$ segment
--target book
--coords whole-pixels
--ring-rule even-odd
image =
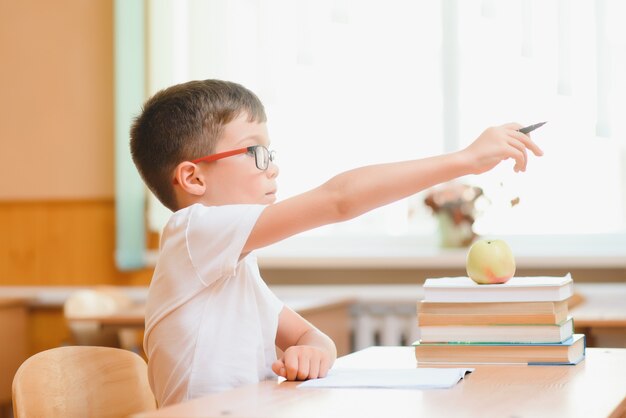
[[[474,343],[478,342],[509,343],[558,343],[566,340],[572,336],[574,332],[573,318],[569,317],[568,319],[559,324],[513,324],[491,325],[474,325],[420,326],[420,341],[425,342],[459,342]]]
[[[508,282],[501,284],[477,284],[468,277],[434,278],[427,279],[423,285],[424,293],[424,300],[435,302],[524,302],[559,301],[565,300],[573,295],[573,281],[569,273],[563,277],[542,276],[532,277],[513,277]]]
[[[503,302],[459,303],[417,301],[418,326],[443,325],[485,325],[508,324],[557,324],[566,320],[568,315],[568,301],[548,302]]]
[[[571,365],[579,363],[585,356],[586,340],[584,334],[576,334],[560,343],[514,344],[476,343],[467,344],[457,343],[425,343],[418,341],[413,344],[415,348],[415,355],[419,366],[469,364],[487,364],[518,363],[532,365]]]

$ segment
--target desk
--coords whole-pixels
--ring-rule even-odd
[[[284,298],[285,304],[297,312],[331,338],[336,344],[338,355],[344,355],[350,353],[350,331],[351,327],[350,316],[350,307],[354,301],[351,297],[304,297],[294,298]],[[103,329],[124,329],[133,328],[139,330],[144,330],[145,305],[141,304],[126,310],[122,310],[112,314],[92,316],[82,316],[69,319],[71,321],[96,323]]]
[[[132,416],[136,418],[185,417],[311,417],[419,417],[565,417],[572,418],[617,417],[626,416],[626,386],[623,381],[626,371],[626,349],[592,349],[588,350],[586,360],[575,366],[477,366],[475,371],[450,390],[337,389],[299,389],[296,382],[267,381],[200,398],[154,411]],[[360,368],[411,368],[416,366],[413,347],[372,347],[338,359],[335,367]]]

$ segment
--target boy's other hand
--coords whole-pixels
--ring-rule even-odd
[[[527,150],[531,150],[537,157],[543,155],[543,151],[531,140],[529,135],[524,134],[518,131],[522,126],[516,123],[510,123],[501,126],[491,127],[487,129],[471,144],[461,152],[467,157],[469,163],[473,174],[479,174],[487,171],[493,168],[502,161],[511,158],[515,160],[514,170],[517,172],[526,170],[528,158]]]
[[[330,363],[330,355],[324,350],[317,347],[304,345],[290,346],[284,353],[282,357],[273,363],[272,370],[279,376],[281,376],[291,381],[296,380],[304,380],[325,377],[329,369]]]

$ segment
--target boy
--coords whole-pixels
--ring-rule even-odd
[[[349,219],[437,184],[463,175],[483,173],[509,157],[515,160],[515,171],[525,171],[528,149],[538,156],[543,153],[527,136],[517,131],[521,126],[513,124],[489,128],[464,150],[436,157],[364,167],[342,173],[315,189],[275,204],[278,167],[274,164],[263,106],[254,94],[238,84],[215,80],[188,82],[160,91],[147,101],[131,129],[131,149],[134,162],[147,185],[162,203],[174,212],[163,232],[158,260],[148,294],[144,346],[149,359],[150,384],[160,406],[166,405],[268,378],[275,374],[290,380],[303,380],[325,376],[337,356],[334,342],[278,300],[261,280],[253,251],[306,230]],[[276,359],[275,346],[285,353]]]

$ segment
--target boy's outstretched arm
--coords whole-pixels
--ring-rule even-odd
[[[515,171],[525,171],[528,157],[527,149],[539,156],[543,154],[539,147],[531,141],[530,137],[517,131],[522,126],[517,124],[508,124],[503,126],[487,128],[469,147],[457,152],[422,159],[362,167],[342,173],[315,189],[269,206],[261,214],[244,247],[243,253],[266,246],[301,232],[324,225],[350,219],[376,208],[396,201],[438,184],[466,175],[483,173],[493,168],[502,161],[511,158],[515,160]]]
[[[336,359],[336,346],[332,340],[291,309],[286,305],[280,313],[276,339],[276,344],[283,352],[283,356],[276,361],[272,366],[273,371],[278,375],[284,377],[288,380],[303,380],[324,377]]]

